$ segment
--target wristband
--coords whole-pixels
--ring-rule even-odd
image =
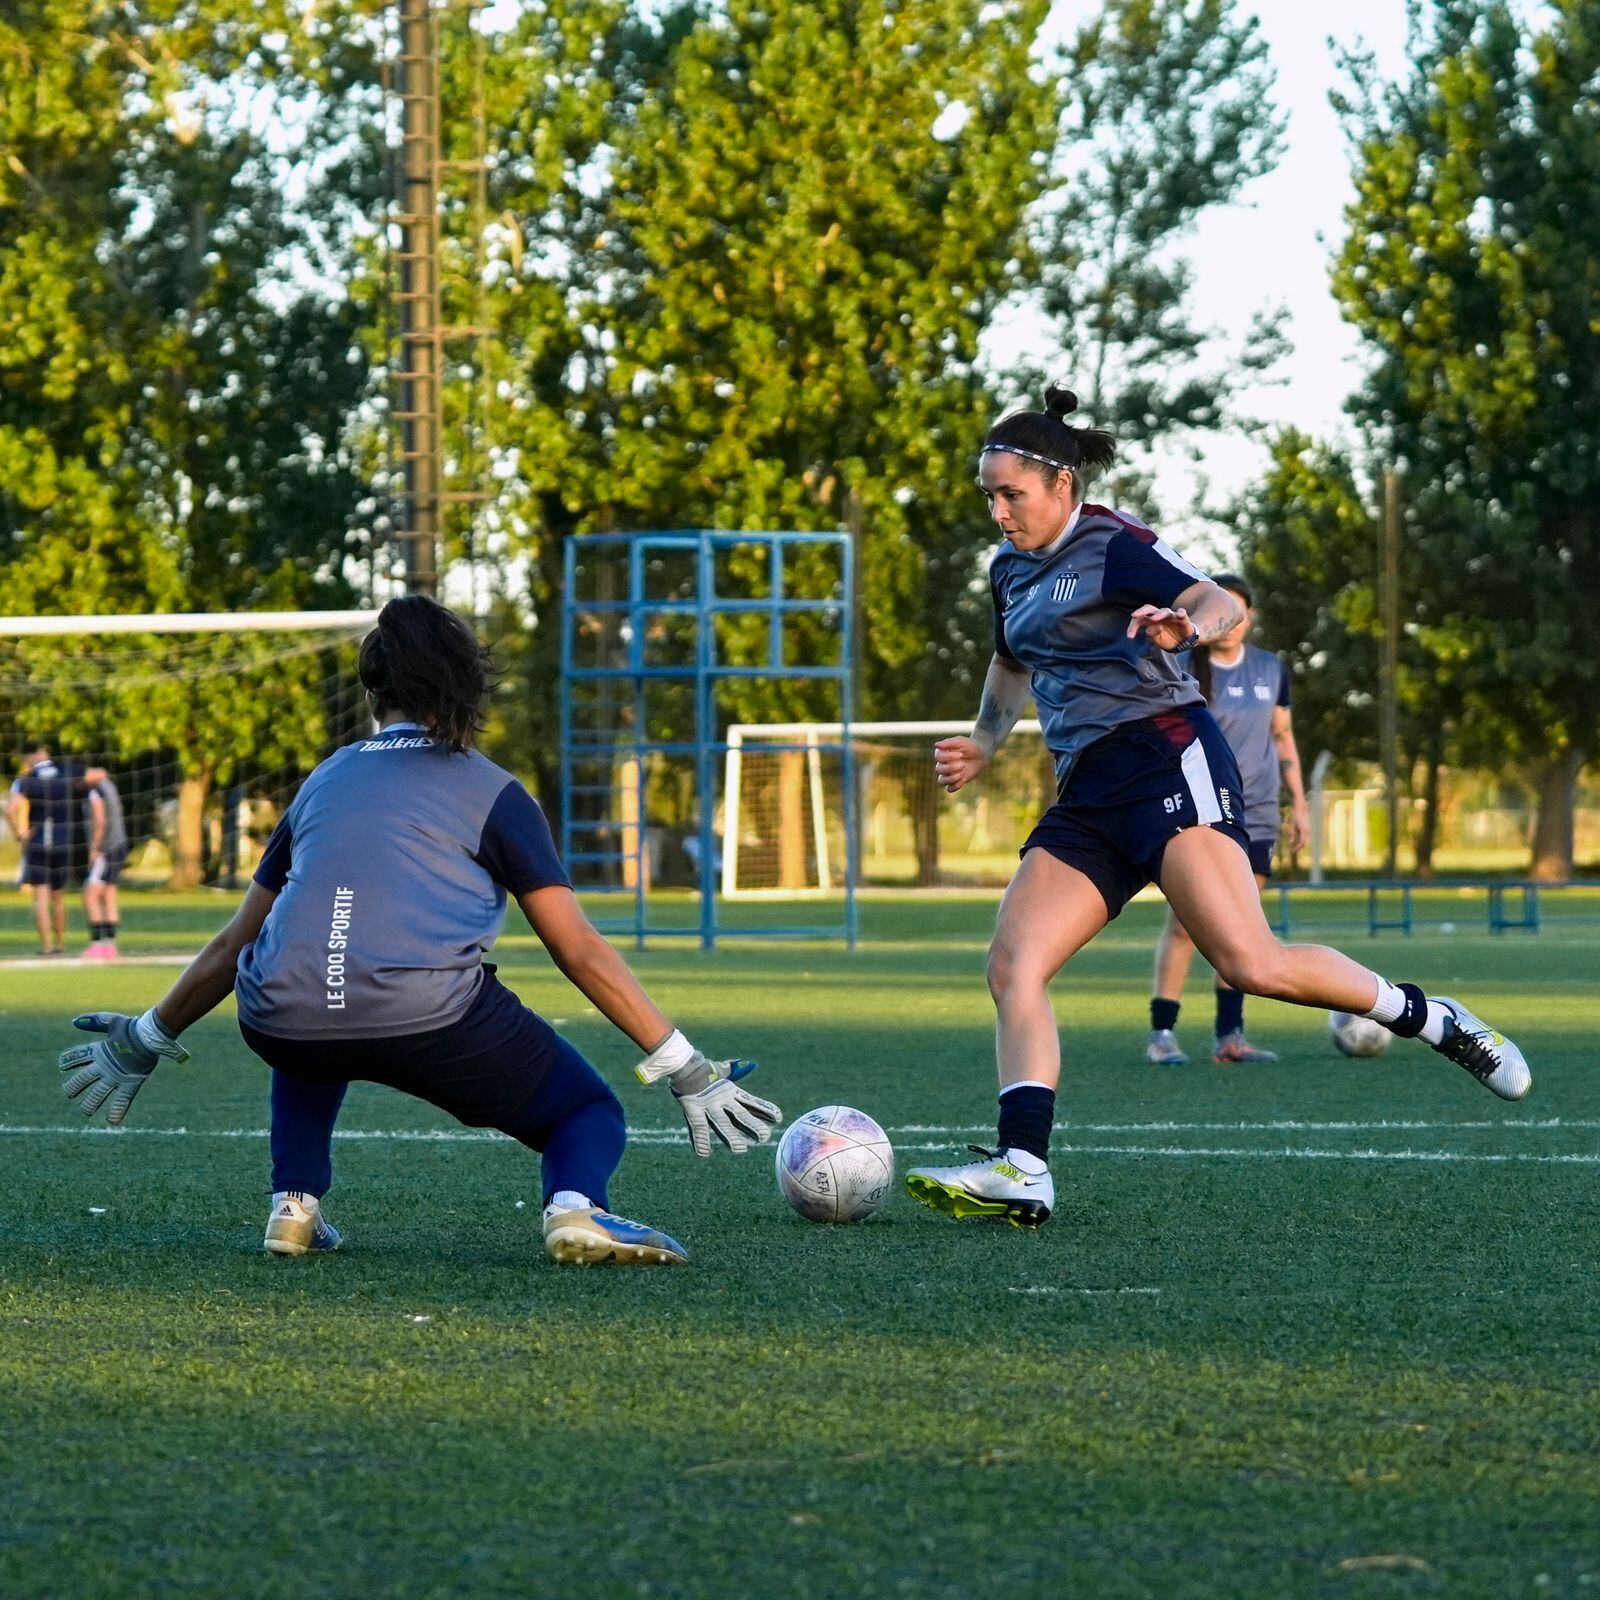
[[[1201,637],[1198,629],[1194,628],[1189,637],[1171,648],[1169,653],[1180,654],[1191,652],[1201,643]]]
[[[142,1044],[156,1054],[164,1053],[177,1043],[176,1038],[158,1016],[155,1007],[151,1008],[134,1020],[134,1032]]]

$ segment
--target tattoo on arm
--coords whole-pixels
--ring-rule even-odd
[[[972,737],[992,754],[1008,736],[1025,707],[1029,691],[1029,682],[1026,676],[1001,668],[992,667],[984,685]]]

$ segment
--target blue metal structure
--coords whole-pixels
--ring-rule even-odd
[[[1529,881],[1451,878],[1439,880],[1328,881],[1323,883],[1283,882],[1268,885],[1263,901],[1269,906],[1269,924],[1279,937],[1288,938],[1291,933],[1291,899],[1300,896],[1364,894],[1366,904],[1365,929],[1372,937],[1389,930],[1411,935],[1415,927],[1414,894],[1478,890],[1486,890],[1487,928],[1492,935],[1517,930],[1538,933],[1541,927],[1540,889],[1553,887]],[[1514,910],[1508,909],[1508,898],[1520,894],[1520,902]]]
[[[571,536],[566,542],[561,645],[561,841],[563,858],[580,890],[631,897],[631,917],[598,921],[602,931],[630,933],[641,949],[650,937],[695,937],[709,950],[719,937],[842,938],[853,949],[857,936],[857,792],[852,744],[855,574],[850,536],[846,533],[689,530]],[[840,756],[846,857],[841,921],[826,925],[731,926],[720,918],[714,820],[719,769],[729,747],[724,734],[729,718],[717,695],[720,685],[751,678],[777,683],[816,680],[833,687],[839,740],[765,746],[770,750],[820,751]],[[647,776],[651,760],[693,762],[699,892],[699,921],[693,927],[652,920],[648,886]],[[764,617],[766,659],[730,664],[719,647],[718,618]],[[798,551],[836,550],[838,575],[825,597],[793,593],[787,559]],[[806,664],[787,661],[793,619],[823,618],[838,639],[837,660]],[[763,593],[718,593],[718,555],[735,551],[762,554]],[[666,593],[651,593],[665,575]]]

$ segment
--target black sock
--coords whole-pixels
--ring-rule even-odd
[[[1055,1091],[1038,1084],[1025,1083],[1003,1091],[999,1099],[997,1143],[1000,1149],[1021,1149],[1047,1162],[1056,1096]]]
[[[111,921],[103,924],[105,939],[111,942],[115,942],[117,938],[119,925],[116,921]]]
[[[1154,998],[1150,1002],[1151,1030],[1161,1031],[1175,1029],[1180,1009],[1180,1001]]]
[[[92,942],[100,942],[104,936],[103,930],[105,925],[100,922],[90,922],[90,933]]]
[[[1242,990],[1219,988],[1215,991],[1216,1007],[1216,1036],[1219,1040],[1231,1033],[1242,1031],[1245,994]]]
[[[1397,986],[1405,998],[1406,1009],[1400,1018],[1383,1024],[1398,1036],[1408,1038],[1419,1036],[1427,1021],[1428,1013],[1427,997],[1421,988],[1412,983],[1402,983]]]

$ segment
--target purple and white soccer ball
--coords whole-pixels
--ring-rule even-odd
[[[776,1151],[776,1174],[779,1191],[800,1216],[819,1222],[852,1222],[866,1217],[881,1204],[894,1178],[894,1158],[891,1144],[879,1124],[863,1112],[845,1106],[826,1106],[808,1112],[794,1121],[785,1132]]]
[[[1377,1056],[1386,1049],[1392,1035],[1384,1025],[1370,1018],[1343,1012],[1333,1012],[1328,1016],[1331,1040],[1337,1050],[1349,1058],[1365,1058]]]

